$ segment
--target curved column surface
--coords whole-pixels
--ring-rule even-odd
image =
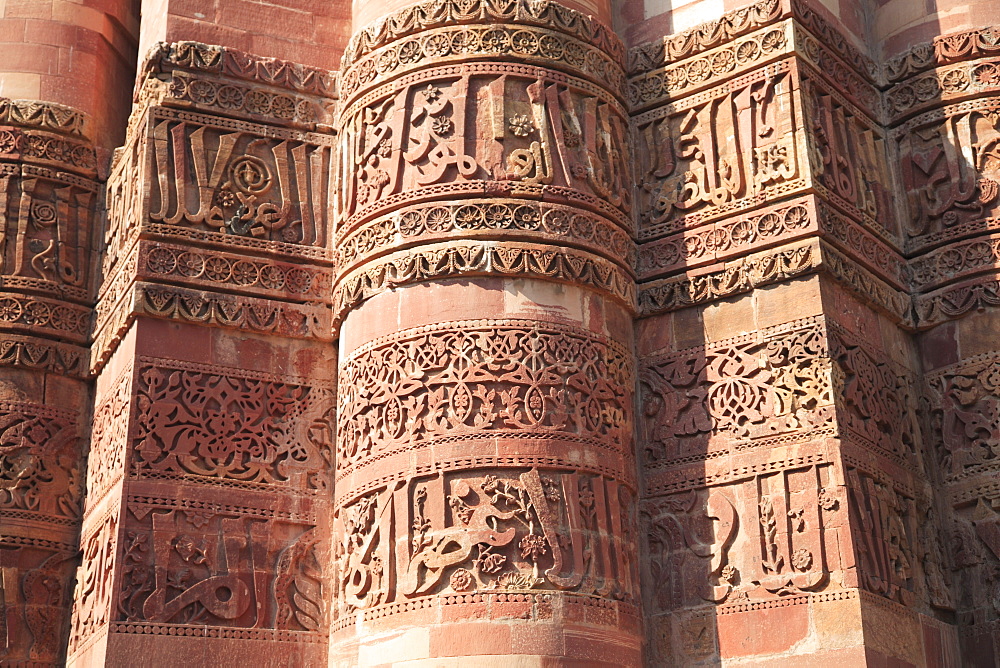
[[[1000,100],[1000,6],[991,2],[943,0],[928,6],[913,6],[894,0],[878,10],[876,26],[885,59],[885,111],[899,176],[898,191],[907,195],[897,201],[903,226],[902,244],[909,259],[910,284],[919,333],[915,338],[919,352],[925,411],[922,434],[931,478],[938,488],[941,523],[951,540],[951,589],[931,604],[952,612],[962,659],[968,665],[994,665],[997,661],[999,611],[987,589],[980,586],[1000,564],[1000,513],[994,500],[998,469],[995,430],[984,426],[995,423],[1000,397],[1000,345],[996,333],[1000,324],[1000,216],[1000,124],[996,113]]]
[[[341,170],[334,313],[340,327],[339,407],[335,501],[335,619],[331,633],[331,662],[364,665],[433,659],[436,665],[475,665],[489,656],[518,656],[529,664],[544,661],[639,665],[640,624],[636,603],[633,419],[634,364],[631,337],[634,294],[627,145],[620,44],[603,24],[559,4],[438,3],[432,12],[406,10],[354,35],[342,70]]]
[[[142,21],[139,52],[143,57],[160,42],[176,43],[193,42],[220,46],[270,60],[269,69],[276,74],[302,66],[335,69],[351,30],[350,1],[321,0],[270,0],[264,3],[253,0],[210,0],[205,2],[186,0],[140,0],[142,5]]]
[[[123,134],[134,67],[136,19],[127,0],[77,3],[38,0],[0,3],[0,665],[58,666],[64,662],[83,507],[90,400],[87,343],[95,293],[95,224],[104,159]]]
[[[29,2],[10,2],[0,8],[0,97],[22,100],[34,100],[69,106],[87,116],[86,134],[96,145],[110,150],[123,140],[135,68],[139,16],[133,10],[133,3],[126,0],[98,0],[86,3],[66,2],[59,0],[33,0]]]

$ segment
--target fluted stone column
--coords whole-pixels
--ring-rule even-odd
[[[914,8],[904,16],[894,12],[891,2],[877,13],[878,36],[886,62],[885,105],[892,149],[898,165],[899,200],[902,245],[909,258],[922,380],[922,424],[928,466],[935,484],[934,524],[926,533],[932,542],[924,559],[940,571],[933,608],[956,624],[941,635],[940,643],[966,666],[993,666],[1000,660],[1000,576],[1000,496],[996,483],[1000,460],[1000,279],[1000,227],[997,216],[1000,211],[1000,125],[1000,37],[995,27],[1000,20],[997,3],[941,1],[932,8]]]
[[[249,665],[279,661],[286,665],[325,664],[328,618],[325,602],[331,483],[335,368],[330,319],[331,257],[326,245],[333,139],[325,132],[333,82],[332,73],[217,46],[184,42],[158,44],[143,63],[126,145],[118,151],[109,182],[105,249],[91,363],[97,378],[79,573],[70,639],[69,665]]]
[[[331,634],[331,663],[344,666],[432,661],[434,665],[478,665],[492,655],[570,665],[635,665],[639,662],[633,413],[631,181],[620,44],[603,22],[559,4],[489,1],[426,3],[395,12],[356,33],[346,52],[340,79],[340,183],[334,311],[340,334],[335,522],[335,619]],[[383,6],[370,1],[361,12]]]
[[[748,665],[791,666],[806,663],[952,665],[959,644],[949,616],[954,602],[946,580],[926,441],[919,425],[920,367],[911,335],[915,322],[904,240],[909,217],[901,209],[891,132],[883,123],[885,72],[858,39],[857,4],[829,9],[816,2],[762,0],[636,47],[630,51],[630,89],[637,154],[639,317],[637,325],[643,586],[650,665],[711,665],[721,660]]]
[[[136,18],[125,0],[105,0],[87,5],[40,1],[0,5],[0,327],[0,665],[58,665],[64,660],[83,507],[90,395],[87,343],[96,291],[97,269],[95,236],[108,155],[124,133],[129,84],[134,66]]]

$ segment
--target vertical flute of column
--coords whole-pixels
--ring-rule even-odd
[[[479,654],[638,666],[640,622],[636,605],[633,422],[631,187],[620,44],[604,23],[558,4],[484,1],[424,4],[400,10],[353,36],[341,71],[340,167],[334,312],[340,326],[334,580],[336,616],[331,634],[331,660],[350,665],[426,659],[470,662]]]
[[[0,260],[0,665],[59,665],[64,661],[83,504],[90,390],[87,343],[96,288],[95,221],[108,150],[123,132],[128,108],[127,85],[120,93],[117,85],[132,78],[136,19],[125,0],[107,0],[84,5],[40,0],[0,7]]]
[[[1000,556],[1000,497],[996,489],[1000,450],[1000,309],[1000,156],[996,148],[1000,143],[1000,48],[995,27],[1000,21],[1000,7],[990,2],[941,1],[905,20],[884,8],[878,13],[879,38],[886,61],[885,118],[898,167],[897,178],[900,237],[909,259],[921,375],[922,435],[928,469],[936,494],[935,503],[923,506],[919,519],[925,544],[921,565],[926,573],[931,610],[951,622],[935,628],[936,642],[953,662],[978,666],[994,665],[1000,660],[997,597]]]
[[[184,665],[248,665],[281,661],[283,665],[321,665],[326,662],[327,616],[324,599],[330,515],[335,367],[329,300],[332,261],[326,243],[333,138],[316,127],[326,121],[334,79],[329,71],[194,42],[158,43],[143,65],[127,142],[117,155],[109,182],[103,280],[98,303],[92,361],[97,383],[81,547],[82,556],[72,622],[68,665],[133,665],[139,656]]]

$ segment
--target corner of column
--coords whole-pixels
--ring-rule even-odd
[[[74,609],[68,665],[133,665],[139,656],[190,664],[244,665],[272,659],[303,666],[326,663],[328,619],[327,590],[336,370],[329,291],[334,257],[329,245],[328,222],[335,183],[329,112],[335,101],[332,72],[224,47],[181,41],[157,43],[142,64],[125,145],[117,151],[108,184],[108,213],[90,369],[96,376],[96,395],[81,547],[83,554]]]

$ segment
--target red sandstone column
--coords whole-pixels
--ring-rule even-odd
[[[341,76],[340,192],[334,308],[340,327],[334,578],[336,617],[331,635],[331,661],[343,666],[430,661],[435,665],[475,665],[490,660],[567,665],[638,665],[640,661],[636,580],[631,325],[633,303],[630,178],[620,44],[602,22],[559,4],[446,2],[401,9],[357,33],[348,47]],[[375,18],[383,3],[361,4],[357,15]]]
[[[907,217],[899,213],[890,134],[882,123],[882,71],[852,37],[851,2],[835,15],[814,3],[761,0],[710,22],[639,46],[630,51],[630,86],[638,171],[638,350],[643,588],[649,642],[647,660],[656,665],[696,665],[719,660],[767,666],[837,663],[848,665],[955,665],[956,636],[948,623],[952,605],[918,417],[921,378],[910,333],[915,325],[902,240]]]
[[[332,253],[327,249],[332,193],[333,138],[320,130],[329,126],[333,76],[329,71],[200,43],[160,43],[143,63],[126,145],[118,151],[109,181],[104,263],[91,360],[97,379],[80,567],[72,623],[68,665],[323,665],[327,655],[330,498],[333,453],[335,350],[331,341]]]
[[[899,205],[902,243],[910,261],[922,378],[923,426],[926,455],[938,498],[933,538],[940,553],[942,595],[931,601],[936,609],[953,620],[954,626],[936,634],[942,647],[954,648],[949,658],[968,666],[994,666],[1000,659],[998,591],[1000,584],[1000,502],[996,488],[1000,449],[1000,325],[998,267],[1000,260],[1000,154],[995,150],[1000,141],[997,109],[1000,104],[1000,48],[995,27],[1000,21],[1000,7],[996,3],[943,1],[927,7],[889,1],[876,14],[875,28],[886,62],[886,119],[899,169]]]
[[[113,0],[83,4],[42,1],[8,3],[0,8],[0,433],[0,665],[59,665],[64,660],[83,502],[89,407],[87,342],[96,290],[95,221],[109,150],[123,134],[134,61],[136,17],[131,14],[129,2]]]

